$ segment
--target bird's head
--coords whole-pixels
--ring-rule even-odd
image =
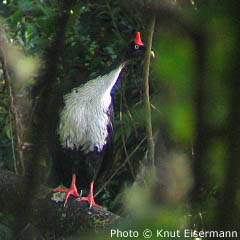
[[[141,56],[141,58],[144,54],[146,48],[144,44],[141,39],[141,34],[142,33],[138,32],[137,31],[135,39],[132,41],[130,43],[127,48],[126,57],[128,59],[137,58],[135,57]],[[152,50],[152,55],[154,58],[154,53]]]

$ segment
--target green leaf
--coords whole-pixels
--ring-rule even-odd
[[[11,130],[11,124],[10,123],[4,126],[6,127],[4,129],[7,136],[10,140],[12,139]]]

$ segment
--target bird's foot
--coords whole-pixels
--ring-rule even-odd
[[[80,201],[88,201],[90,206],[89,209],[93,206],[95,206],[101,208],[102,208],[100,205],[96,204],[93,193],[94,183],[95,182],[91,182],[90,186],[90,190],[88,196],[86,197],[82,197],[81,196]]]
[[[72,181],[71,185],[69,189],[55,189],[52,191],[57,192],[65,192],[66,194],[65,198],[64,207],[65,207],[69,197],[71,196],[69,195],[74,195],[74,196],[79,198],[81,197],[79,193],[78,192],[76,185],[76,176],[74,173],[72,176]]]

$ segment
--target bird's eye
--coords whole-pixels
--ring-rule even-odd
[[[136,44],[134,47],[136,50],[139,49],[139,45]]]

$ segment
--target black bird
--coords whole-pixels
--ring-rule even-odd
[[[80,150],[90,157],[87,158],[91,180],[90,190],[87,197],[81,197],[81,200],[89,201],[90,207],[96,205],[93,194],[94,182],[99,171],[102,161],[101,159],[94,160],[93,154],[98,154],[104,151],[106,147],[112,127],[111,119],[112,105],[112,90],[116,83],[123,69],[130,60],[144,53],[145,47],[142,42],[140,32],[137,32],[134,41],[131,42],[124,51],[122,56],[117,58],[116,62],[111,65],[109,69],[104,73],[77,88],[75,88],[68,94],[64,96],[65,105],[60,114],[60,125],[58,131],[62,147],[74,150]],[[80,197],[76,185],[76,175],[73,173],[71,187],[68,189],[55,189],[55,191],[66,192],[65,205],[70,195]]]

